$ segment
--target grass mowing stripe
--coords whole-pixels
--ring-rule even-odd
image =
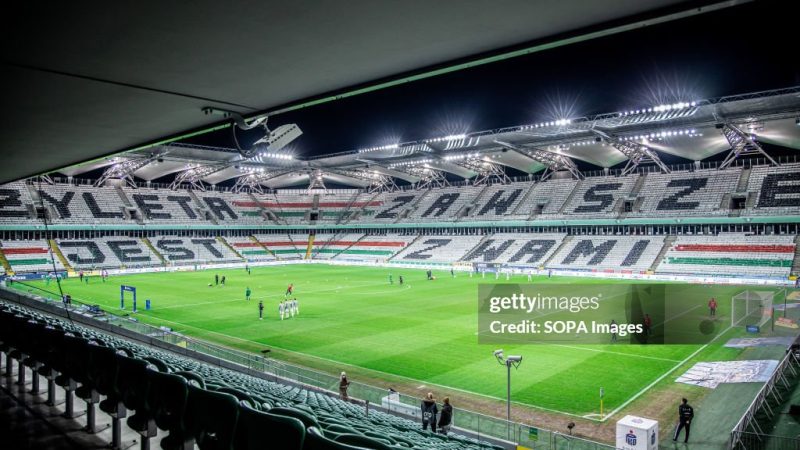
[[[309,357],[323,361],[383,374],[403,379],[410,381],[426,383],[430,385],[478,396],[498,400],[505,401],[505,398],[471,391],[455,387],[418,379],[408,377],[401,375],[366,368],[356,365],[340,361],[299,352],[272,345],[270,347],[289,353],[301,355],[304,357]],[[194,326],[181,323],[165,320],[163,321],[200,330],[204,332],[215,334],[231,339],[257,344],[261,344],[260,342],[246,339],[214,331],[207,330]],[[545,411],[561,414],[574,417],[585,417],[574,413],[566,412],[512,400],[514,404],[531,407]]]
[[[252,267],[252,276],[239,269],[222,269],[192,272],[150,273],[113,276],[106,284],[93,277],[88,285],[75,279],[65,279],[65,291],[79,302],[97,304],[117,314],[127,314],[119,311],[119,284],[136,286],[139,300],[152,299],[153,310],[140,310],[136,317],[143,322],[189,331],[190,335],[249,352],[267,346],[308,357],[307,361],[328,361],[345,366],[362,368],[367,373],[382,374],[377,380],[412,380],[493,399],[505,398],[505,374],[500,374],[489,345],[478,345],[476,303],[479,283],[504,284],[508,281],[459,276],[452,279],[446,271],[435,271],[436,280],[428,282],[422,269],[304,264],[282,266]],[[641,346],[599,347],[597,352],[545,344],[527,345],[513,344],[504,349],[510,354],[524,354],[526,360],[514,377],[512,392],[515,403],[580,417],[596,408],[596,388],[605,387],[608,408],[619,405],[695,350],[696,346]],[[289,283],[295,283],[295,295],[301,303],[301,316],[283,322],[276,318],[277,305]],[[704,286],[687,286],[681,293],[688,299],[686,309],[705,305],[709,292]],[[609,280],[538,276],[534,283],[610,284]],[[227,276],[225,288],[208,288],[215,274]],[[258,321],[257,301],[263,300],[266,314],[263,321]],[[743,287],[724,287],[725,296],[740,292]],[[727,318],[728,302],[721,302],[718,314]],[[253,303],[244,301],[245,287],[251,287]],[[510,283],[527,282],[527,276],[515,276]],[[690,314],[679,321],[694,322],[697,318]],[[407,282],[402,287],[396,282],[401,274]],[[394,276],[395,285],[388,284],[389,273]],[[723,358],[735,357],[734,352],[725,352]]]

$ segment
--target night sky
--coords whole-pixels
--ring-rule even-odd
[[[448,74],[273,117],[269,120],[272,128],[284,123],[297,123],[305,134],[290,147],[297,156],[305,157],[452,134],[464,133],[561,118],[572,118],[673,102],[697,100],[792,86],[800,84],[800,60],[797,48],[797,9],[793,0],[756,2],[701,15]],[[196,138],[186,142],[232,147],[227,131]]]

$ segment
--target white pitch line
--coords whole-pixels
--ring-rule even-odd
[[[278,349],[286,352],[341,365],[355,368],[402,379],[410,381],[419,382],[424,381],[418,379],[368,368],[306,353],[299,352],[276,346],[270,345],[271,348]],[[157,319],[167,322],[199,330],[203,332],[214,334],[232,339],[255,344],[264,345],[263,343],[218,332],[183,323],[171,321],[166,319]],[[486,394],[445,385],[426,381],[430,385],[481,397],[487,398],[495,400],[505,401],[507,399]],[[565,412],[536,405],[515,401],[511,402],[515,404],[540,410],[564,415],[579,418],[586,418],[578,414]]]
[[[613,354],[616,355],[630,357],[640,358],[670,362],[681,362],[675,359],[662,358],[651,356],[624,353],[599,349],[581,347],[562,344],[550,344],[550,345],[567,348],[578,350],[588,351],[592,352]]]
[[[602,419],[603,423],[606,421],[612,416],[642,395],[669,375],[687,362],[692,358],[705,349],[715,340],[719,337],[723,335],[732,328],[732,325],[717,335],[710,341],[702,346],[668,371],[659,377],[651,383],[624,402],[619,406],[613,410]]]

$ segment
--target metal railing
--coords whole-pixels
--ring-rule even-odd
[[[800,438],[771,435],[749,432],[743,432],[739,437],[739,448],[743,448],[749,450],[800,450]]]
[[[755,441],[758,436],[767,437],[759,424],[757,415],[763,412],[768,418],[773,418],[778,412],[770,403],[770,399],[779,404],[783,401],[783,396],[779,391],[781,386],[789,390],[791,386],[786,374],[797,377],[798,373],[794,366],[800,366],[800,360],[794,351],[799,339],[799,337],[779,363],[767,382],[761,388],[743,415],[736,424],[731,431],[728,448],[732,450],[739,449],[752,450],[751,443]]]

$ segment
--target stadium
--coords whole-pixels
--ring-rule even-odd
[[[303,151],[312,109],[405,86],[401,98],[427,79],[541,52],[566,51],[574,42],[609,39],[636,40],[635,29],[689,25],[708,29],[710,21],[753,14],[774,15],[771,2],[652,2],[586,24],[493,43],[479,59],[439,53],[426,60],[451,66],[397,66],[364,82],[331,73],[336,85],[313,85],[313,70],[301,92],[286,80],[288,98],[253,98],[256,109],[194,95],[189,106],[170,100],[128,105],[127,93],[69,87],[30,75],[37,62],[4,64],[16,85],[39,90],[75,131],[60,126],[39,130],[53,111],[21,101],[15,105],[25,119],[5,119],[19,128],[1,134],[9,163],[0,173],[0,262],[4,269],[0,291],[0,390],[11,448],[24,448],[303,449],[672,449],[682,425],[690,449],[777,449],[798,446],[800,255],[800,86],[786,85],[700,97],[682,93],[620,109],[615,102],[587,114],[561,112],[545,119],[476,129],[461,127],[377,141],[371,146],[338,148],[332,137],[326,151]],[[126,120],[105,121],[108,110],[80,105],[126,104]],[[163,77],[162,95],[173,72],[156,63],[147,69]],[[423,398],[432,393],[440,416],[431,420]],[[210,81],[185,74],[187,91]],[[86,121],[70,113],[69,101],[86,110]],[[695,410],[687,420],[679,406],[683,397]],[[565,4],[550,11],[557,18],[577,7]],[[77,23],[93,16],[61,11]],[[96,83],[103,77],[81,76],[81,82]],[[366,122],[355,134],[369,134]],[[507,48],[526,41],[525,50]],[[8,92],[11,105],[21,94]]]

